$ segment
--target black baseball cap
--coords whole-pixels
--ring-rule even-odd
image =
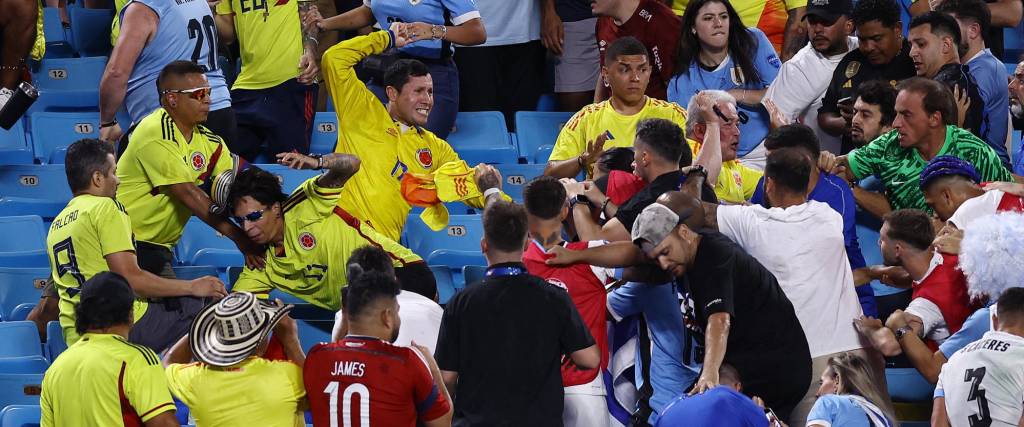
[[[81,286],[81,290],[79,304],[86,305],[90,310],[102,311],[118,309],[132,306],[136,296],[126,279],[118,273],[107,271],[96,274]]]
[[[816,16],[828,22],[834,22],[842,16],[849,16],[852,12],[852,4],[851,0],[808,0],[806,8],[805,17]]]

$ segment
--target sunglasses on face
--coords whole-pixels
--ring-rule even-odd
[[[240,217],[238,216],[232,216],[231,219],[240,227],[244,226],[244,222],[256,222],[260,220],[264,216],[265,209],[261,209],[263,210],[254,211]]]
[[[185,94],[192,98],[196,100],[201,100],[209,97],[211,91],[211,87],[197,87],[197,88],[178,90],[165,90],[160,93],[164,94],[173,93]]]

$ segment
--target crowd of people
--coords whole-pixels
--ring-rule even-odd
[[[931,423],[942,426],[1024,426],[1024,184],[1024,153],[1011,149],[1012,129],[1024,119],[1024,61],[1011,76],[997,55],[1003,40],[990,35],[1021,20],[1023,6],[1018,0],[830,0],[788,1],[706,0],[368,0],[352,7],[296,2],[130,0],[118,3],[110,58],[99,86],[100,139],[83,139],[68,146],[65,168],[73,198],[53,221],[47,237],[52,276],[30,320],[59,320],[68,347],[44,375],[41,425],[178,425],[177,408],[184,405],[198,426],[304,426],[307,412],[313,425],[824,426],[893,426],[900,423],[884,375],[887,366],[910,366],[935,387]],[[551,64],[558,106],[575,113],[560,130],[542,174],[525,183],[521,204],[503,193],[503,176],[491,165],[468,165],[446,141],[458,111],[497,110],[514,126],[514,112],[533,109],[545,85],[546,63]],[[428,227],[444,229],[453,201],[482,210],[484,275],[439,306],[436,279],[423,258],[399,243],[414,207]],[[230,287],[216,277],[178,280],[173,249],[193,216],[236,244],[246,266]],[[1,17],[0,110],[39,40],[13,36],[40,7],[36,1],[0,0],[7,17]],[[302,315],[334,320],[331,342],[303,347],[290,312],[298,307],[268,298],[275,291],[303,300]],[[332,154],[309,154],[313,112],[326,101],[338,112],[338,143]],[[269,160],[294,169],[321,171],[292,190],[253,163]],[[242,70],[229,88],[219,56],[236,47]],[[858,219],[880,222],[878,242],[858,240]],[[877,245],[882,264],[870,266],[863,249]],[[337,33],[359,33],[334,44]],[[123,108],[132,123],[116,121]]]

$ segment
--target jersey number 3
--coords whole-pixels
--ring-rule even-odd
[[[972,383],[970,391],[967,400],[968,402],[977,401],[978,409],[978,414],[969,416],[969,425],[972,427],[989,427],[992,422],[986,397],[986,391],[980,387],[983,379],[986,373],[986,367],[981,367],[974,369],[967,369],[965,375],[965,382]]]
[[[342,393],[342,412],[341,414],[343,426],[348,427],[352,426],[353,411],[352,402],[353,395],[357,395],[359,399],[359,414],[360,426],[370,426],[370,418],[369,407],[370,403],[369,390],[365,385],[358,383],[354,383],[346,387]],[[338,427],[338,403],[339,382],[331,381],[324,390],[324,394],[329,394],[329,403],[330,427]]]
[[[202,23],[196,19],[191,19],[188,23],[187,27],[189,39],[194,39],[196,44],[193,50],[191,58],[193,62],[202,66],[206,72],[214,71],[218,69],[217,56],[217,50],[216,25],[212,16],[208,15],[202,17]],[[201,61],[201,55],[205,43],[207,50],[207,57],[205,66]]]

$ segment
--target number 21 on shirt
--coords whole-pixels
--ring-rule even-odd
[[[353,426],[352,420],[353,416],[353,396],[357,397],[359,401],[358,416],[360,421],[359,426],[370,426],[370,403],[369,390],[365,385],[358,383],[352,383],[342,391],[342,407],[341,411],[342,422],[341,426],[348,427]],[[338,427],[338,407],[339,381],[331,381],[324,390],[324,393],[329,395],[329,403],[330,427]]]

